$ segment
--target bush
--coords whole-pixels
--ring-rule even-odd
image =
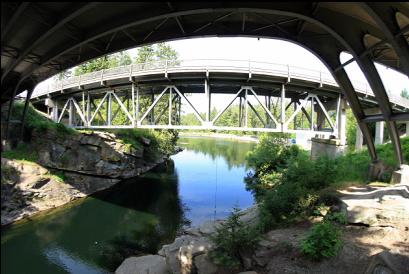
[[[122,129],[118,130],[109,130],[112,132],[122,141],[135,147],[138,148],[142,146],[140,140],[142,137],[151,140],[151,143],[148,149],[149,149],[150,154],[155,154],[159,152],[163,154],[169,155],[173,154],[175,150],[175,146],[178,138],[178,134],[176,130],[157,130],[135,129]]]
[[[326,214],[324,218],[324,221],[328,221],[336,223],[343,225],[347,224],[347,217],[345,213],[341,212],[331,212],[333,213]]]
[[[342,245],[341,236],[341,230],[329,221],[326,220],[322,222],[314,225],[309,233],[305,239],[301,243],[301,249],[303,254],[310,258],[314,260],[322,260],[323,258],[327,258],[332,257],[337,255],[341,249]]]
[[[256,173],[263,172],[278,171],[286,168],[293,158],[297,157],[301,152],[298,146],[286,146],[288,136],[285,134],[276,134],[263,134],[260,136],[260,140],[258,144],[254,150],[249,152],[246,158],[249,166],[256,168]]]
[[[33,107],[31,103],[28,106],[27,112],[25,120],[25,127],[29,129],[35,129],[40,131],[44,131],[48,129],[55,130],[58,135],[62,137],[66,135],[75,133],[74,129],[67,127],[63,124],[59,123],[56,123],[45,116],[38,111]],[[15,102],[15,106],[14,104],[11,115],[12,119],[21,120],[22,118],[24,107],[24,102]]]
[[[214,263],[229,267],[238,267],[243,265],[241,254],[251,251],[257,243],[259,239],[259,233],[256,228],[249,227],[239,219],[243,214],[239,212],[239,208],[234,207],[232,212],[226,221],[217,229],[215,234],[210,236],[210,240],[214,243],[214,249],[209,254]]]
[[[312,161],[308,156],[304,155],[300,155],[292,161],[287,170],[284,177],[284,181],[288,182],[297,183],[301,184],[308,189],[316,190],[324,188],[328,186],[333,183],[336,173],[334,160],[332,160],[326,157],[322,157],[314,161]]]

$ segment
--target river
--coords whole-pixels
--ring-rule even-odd
[[[204,221],[227,217],[233,206],[245,208],[255,203],[252,194],[245,190],[244,178],[248,170],[245,164],[245,155],[256,144],[229,140],[199,137],[179,138],[179,145],[185,149],[174,156],[166,163],[139,177],[123,181],[112,188],[73,202],[68,205],[41,213],[30,219],[21,221],[1,231],[1,274],[39,274],[52,273],[93,274],[112,273],[125,257],[139,253],[156,253],[163,243],[171,243],[179,232],[190,225],[198,225]]]

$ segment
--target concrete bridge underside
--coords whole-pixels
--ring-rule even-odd
[[[404,163],[396,121],[409,121],[409,112],[398,113],[393,107],[374,63],[380,62],[409,76],[409,2],[369,3],[365,2],[347,3],[315,2],[309,3],[277,2],[264,3],[250,2],[191,2],[99,3],[6,3],[2,2],[1,102],[10,101],[11,107],[15,95],[27,89],[30,96],[37,83],[60,71],[99,56],[140,45],[181,38],[211,36],[240,36],[278,38],[296,43],[308,49],[323,61],[335,79],[352,109],[368,146],[368,150],[373,160],[378,160],[373,140],[367,124],[376,121],[385,121],[399,163]],[[354,61],[357,63],[365,75],[379,105],[380,114],[367,114],[343,67]],[[354,57],[349,61],[342,64],[338,56],[344,51],[348,52]]]

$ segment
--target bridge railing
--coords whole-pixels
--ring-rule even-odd
[[[217,59],[184,59],[182,60],[163,60],[134,64],[112,68],[89,73],[78,76],[74,76],[66,79],[54,81],[48,85],[38,85],[34,91],[33,98],[50,93],[65,89],[92,83],[126,77],[159,73],[190,72],[194,71],[201,72],[225,72],[248,73],[250,78],[252,74],[263,74],[267,75],[299,79],[327,85],[338,86],[336,82],[330,73],[310,69],[291,65],[259,61],[249,60]],[[367,96],[375,96],[367,83],[353,80],[352,83],[356,91]],[[409,108],[409,100],[395,94],[388,93],[391,103],[403,106]]]

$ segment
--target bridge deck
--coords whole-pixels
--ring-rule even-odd
[[[56,81],[48,85],[37,85],[32,97],[35,100],[41,100],[47,97],[59,96],[63,93],[78,93],[83,90],[101,88],[108,86],[114,86],[129,85],[131,80],[142,84],[147,83],[161,85],[182,81],[207,78],[218,80],[222,79],[226,82],[232,82],[242,80],[260,85],[265,84],[284,83],[294,89],[309,91],[313,89],[315,93],[321,92],[334,97],[341,92],[336,82],[329,73],[289,65],[247,60],[197,59],[193,60],[159,61],[141,64],[135,64],[98,71],[68,78],[61,81]],[[368,84],[357,81],[352,82],[359,99],[373,106],[377,105],[375,97]],[[388,94],[392,107],[399,111],[409,109],[409,100],[394,94]],[[226,93],[225,89],[219,93]]]

